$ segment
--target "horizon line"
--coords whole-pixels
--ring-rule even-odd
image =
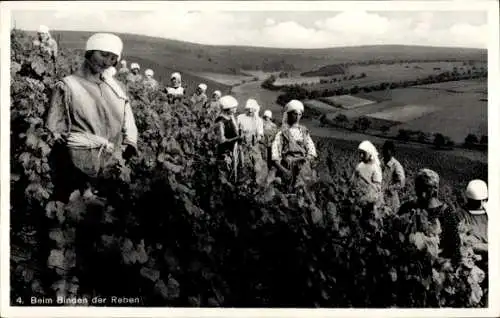
[[[254,45],[254,46],[245,45],[223,44],[207,44],[196,42],[180,40],[164,37],[147,35],[145,34],[125,32],[97,31],[69,30],[54,29],[49,32],[70,32],[93,33],[111,33],[115,34],[139,36],[155,39],[167,40],[177,42],[210,47],[224,47],[228,48],[232,47],[239,48],[255,48],[271,50],[322,50],[346,48],[367,47],[390,46],[433,48],[455,49],[470,50],[479,50],[488,51],[488,48],[474,47],[450,46],[426,45],[418,44],[414,45],[410,44],[368,44],[350,45],[336,46],[312,48],[306,48],[274,47]],[[30,30],[18,28],[16,29],[28,32],[36,32],[36,30]],[[13,26],[11,30],[15,29]]]

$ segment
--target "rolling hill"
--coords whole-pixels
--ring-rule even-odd
[[[292,70],[304,72],[315,70],[324,66],[339,63],[354,63],[375,60],[417,60],[421,61],[450,60],[466,60],[487,61],[487,50],[481,49],[438,47],[391,45],[344,47],[317,49],[287,49],[237,46],[220,46],[204,45],[174,40],[129,34],[119,34],[124,42],[124,58],[133,57],[140,57],[172,69],[181,69],[185,72],[213,72],[229,74],[239,74],[242,70],[287,71]],[[82,48],[91,32],[61,31],[53,31],[55,38],[59,41],[60,45],[71,48]]]

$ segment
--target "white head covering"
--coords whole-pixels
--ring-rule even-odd
[[[145,71],[145,75],[147,76],[151,76],[151,78],[154,74],[154,71],[152,69],[148,69]]]
[[[204,92],[206,92],[207,88],[207,85],[203,83],[202,83],[198,85],[198,89],[199,88]]]
[[[303,103],[297,100],[290,100],[285,106],[285,111],[286,113],[292,111],[298,111],[302,113],[304,112],[304,107]]]
[[[266,110],[263,114],[263,118],[264,117],[272,118],[272,112],[270,110]]]
[[[140,65],[137,63],[132,63],[130,67],[132,69],[140,69]]]
[[[49,34],[49,28],[45,25],[40,25],[38,29],[38,33]]]
[[[253,109],[257,111],[261,108],[260,107],[258,103],[255,99],[248,99],[246,102],[245,109]]]
[[[120,61],[121,65],[126,65],[127,63],[127,61],[126,60],[122,60]]]
[[[222,93],[221,95],[221,91],[217,90],[216,89],[213,93],[213,95],[218,95],[216,96],[221,97]]]
[[[219,101],[220,104],[222,109],[225,110],[237,107],[238,105],[238,101],[233,97],[229,95],[224,95],[226,96],[221,97]]]
[[[366,141],[361,142],[358,148],[360,150],[367,152],[370,157],[370,160],[375,163],[375,164],[380,165],[380,162],[378,156],[378,152],[375,146],[369,141],[365,140]]]
[[[179,79],[177,80],[181,80],[181,74],[177,72],[175,72],[171,74],[171,79],[174,78]]]
[[[288,126],[288,112],[295,111],[297,111],[301,113],[301,115],[304,111],[304,107],[303,103],[298,100],[290,100],[285,106],[285,110],[283,115],[282,124],[284,126]]]
[[[95,50],[103,51],[113,53],[117,55],[119,60],[123,49],[123,43],[121,39],[117,36],[113,34],[105,33],[96,33],[90,37],[87,41],[86,46],[86,51],[90,51]]]
[[[478,179],[470,181],[466,189],[466,193],[465,193],[467,198],[473,200],[486,200],[488,197],[488,192],[487,185],[484,181]]]

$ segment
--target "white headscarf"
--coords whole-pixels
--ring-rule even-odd
[[[178,82],[175,87],[176,88],[180,87],[181,85],[181,74],[178,72],[174,72],[173,74],[172,72],[170,79],[173,79],[174,78],[178,80]]]
[[[370,160],[377,165],[381,166],[380,165],[380,162],[378,156],[378,152],[375,146],[369,141],[365,140],[366,141],[361,142],[358,148],[360,150],[367,152],[370,157]]]
[[[123,43],[121,39],[117,36],[113,34],[105,33],[96,33],[90,37],[87,41],[86,46],[86,51],[91,51],[95,50],[109,52],[114,54],[118,56],[118,61],[120,58],[122,53],[123,47]]]
[[[288,115],[287,117],[288,112],[295,111],[299,111],[302,115],[304,111],[304,107],[303,103],[298,100],[290,100],[285,106],[285,110],[283,116],[282,124],[284,127],[288,126]]]
[[[263,117],[267,117],[271,119],[272,117],[272,112],[270,110],[266,110],[263,114]]]
[[[203,93],[205,93],[207,89],[208,88],[206,84],[202,83],[198,85],[198,89],[199,88],[201,89]]]
[[[40,25],[38,29],[38,33],[49,34],[49,28],[45,25]]]
[[[248,99],[245,106],[245,109],[253,109],[254,111],[254,117],[258,117],[259,112],[260,110],[260,106],[256,100],[254,99]]]
[[[237,107],[238,106],[238,102],[234,97],[229,95],[224,95],[226,96],[221,97],[219,101],[222,109],[225,110]]]

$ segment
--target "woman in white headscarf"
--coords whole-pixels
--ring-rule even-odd
[[[264,160],[267,162],[269,168],[272,168],[271,153],[272,153],[271,148],[273,142],[276,135],[278,131],[278,127],[272,120],[272,113],[270,110],[266,110],[263,114],[263,126],[264,134],[262,142],[262,151]]]
[[[259,115],[260,107],[258,103],[255,99],[248,99],[245,106],[245,113],[241,114],[237,117],[238,127],[243,139],[242,145],[243,159],[242,166],[251,168],[251,172],[255,174],[255,178],[259,184],[263,182],[267,176],[267,166],[262,157],[260,142],[262,141],[264,133],[263,126],[263,120]]]
[[[182,81],[181,74],[178,72],[174,72],[171,76],[171,85],[167,86],[166,91],[166,92],[174,97],[174,99],[178,99],[184,96],[184,89],[182,86]]]
[[[158,88],[158,83],[154,77],[154,71],[151,69],[147,69],[145,72],[145,77],[143,82],[145,86],[149,89],[154,90]]]
[[[58,52],[58,47],[57,43],[52,37],[47,26],[43,25],[40,25],[38,30],[37,33],[38,37],[33,43],[35,47],[39,48],[42,52],[50,54],[54,60],[57,56]]]
[[[56,196],[62,201],[66,200],[72,191],[78,189],[82,191],[90,184],[92,180],[102,175],[104,171],[123,159],[127,160],[137,153],[137,142],[138,134],[130,104],[123,86],[114,79],[115,67],[122,53],[123,43],[117,35],[102,33],[91,35],[87,42],[84,63],[78,71],[56,83],[47,115],[46,125],[56,143],[54,158],[56,174],[54,179]]]
[[[238,115],[237,120],[239,128],[242,134],[245,138],[246,143],[255,145],[260,141],[264,134],[263,127],[263,120],[259,115],[260,107],[258,103],[255,99],[248,99],[245,106],[245,113]]]
[[[271,159],[281,175],[292,180],[291,185],[295,187],[303,184],[307,185],[315,180],[314,172],[311,166],[312,161],[317,157],[316,148],[308,130],[305,126],[300,125],[300,120],[304,111],[304,107],[301,101],[296,100],[292,100],[286,104],[281,130],[276,135],[272,144],[271,153]]]
[[[220,98],[221,112],[215,122],[215,127],[216,135],[218,140],[217,151],[218,160],[222,163],[222,171],[228,174],[235,181],[238,174],[238,165],[241,160],[239,148],[239,142],[243,139],[239,134],[236,118],[235,115],[238,104],[237,100],[233,96],[227,95]]]
[[[132,63],[130,69],[131,67],[131,71],[128,74],[126,79],[128,83],[138,83],[142,82],[143,78],[142,74],[140,74],[140,65],[137,63]]]
[[[375,146],[369,141],[362,141],[358,147],[360,159],[359,163],[356,167],[351,180],[353,185],[360,195],[363,201],[370,203],[376,203],[383,199],[382,192],[382,170],[378,152]]]
[[[192,96],[191,99],[192,104],[204,107],[207,102],[208,98],[206,94],[207,88],[208,88],[206,84],[202,83],[200,83],[197,88],[195,92]]]

